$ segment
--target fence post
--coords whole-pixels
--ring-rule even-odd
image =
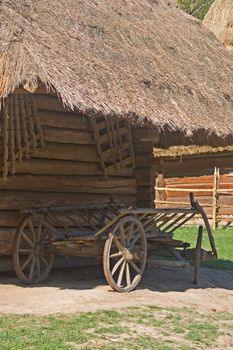
[[[212,225],[214,231],[217,228],[218,224],[218,209],[219,195],[218,191],[219,183],[219,168],[215,167],[214,173],[213,188],[213,208],[212,221]]]

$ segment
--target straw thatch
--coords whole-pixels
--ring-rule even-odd
[[[148,120],[158,127],[185,131],[189,137],[193,131],[201,129],[224,136],[233,132],[233,78],[232,74],[233,60],[212,34],[202,26],[200,22],[176,8],[170,0],[39,0],[2,0],[0,12],[1,33],[0,44],[0,95],[5,96],[19,86],[26,83],[32,87],[38,80],[54,88],[67,106],[85,111],[93,111],[108,115],[117,115],[121,117],[129,117],[139,121]]]
[[[233,54],[233,0],[216,0],[211,7],[204,19],[204,23],[206,27],[210,29],[232,54]]]
[[[205,155],[217,153],[229,152],[233,152],[233,145],[217,147],[205,146],[199,146],[193,145],[195,146],[189,145],[190,146],[185,145],[187,146],[173,146],[167,149],[155,148],[154,149],[153,153],[155,158],[176,158],[186,156],[201,155]]]

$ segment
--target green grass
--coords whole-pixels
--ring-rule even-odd
[[[229,339],[233,338],[233,330],[232,326],[233,314],[220,312],[201,314],[195,310],[187,308],[171,308],[169,309],[150,306],[146,307],[133,308],[116,311],[101,311],[90,313],[84,313],[77,315],[62,315],[42,317],[32,316],[0,315],[0,350],[74,350],[72,349],[89,350],[166,350],[176,349],[178,350],[205,349],[216,346],[219,337],[227,336]]]
[[[212,260],[204,262],[203,261],[203,265],[216,268],[233,270],[233,228],[220,228],[216,230],[215,229],[214,233],[214,238],[216,246],[218,253],[218,260]],[[197,228],[191,227],[184,227],[179,229],[175,234],[174,238],[182,240],[191,243],[191,247],[195,247],[197,234]],[[203,248],[209,250],[210,250],[210,247],[206,231],[204,231],[203,238]]]

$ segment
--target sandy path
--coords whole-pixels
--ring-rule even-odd
[[[180,307],[187,306],[196,308],[200,310],[210,311],[212,310],[233,312],[233,271],[225,271],[209,269],[202,269],[200,286],[197,288],[192,283],[193,276],[191,272],[181,270],[147,269],[145,273],[139,289],[128,294],[121,294],[113,292],[106,283],[104,279],[100,268],[95,267],[91,268],[71,268],[60,270],[54,270],[50,276],[48,282],[43,285],[31,287],[24,287],[19,285],[14,274],[1,274],[0,279],[0,313],[35,314],[74,313],[84,311],[91,311],[99,309],[106,309],[153,304],[169,307],[171,306]]]

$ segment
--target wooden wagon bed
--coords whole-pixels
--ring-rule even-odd
[[[15,236],[13,253],[14,265],[15,270],[20,280],[27,284],[43,282],[48,276],[53,265],[55,255],[103,257],[103,266],[106,279],[111,287],[118,292],[132,291],[140,281],[147,262],[147,251],[160,247],[167,249],[176,260],[184,261],[180,248],[185,249],[190,245],[174,239],[173,235],[176,230],[198,214],[202,217],[208,234],[213,256],[218,257],[209,223],[204,211],[191,195],[191,208],[160,208],[156,209],[140,208],[122,208],[116,205],[72,206],[23,210],[25,217],[18,228]]]

